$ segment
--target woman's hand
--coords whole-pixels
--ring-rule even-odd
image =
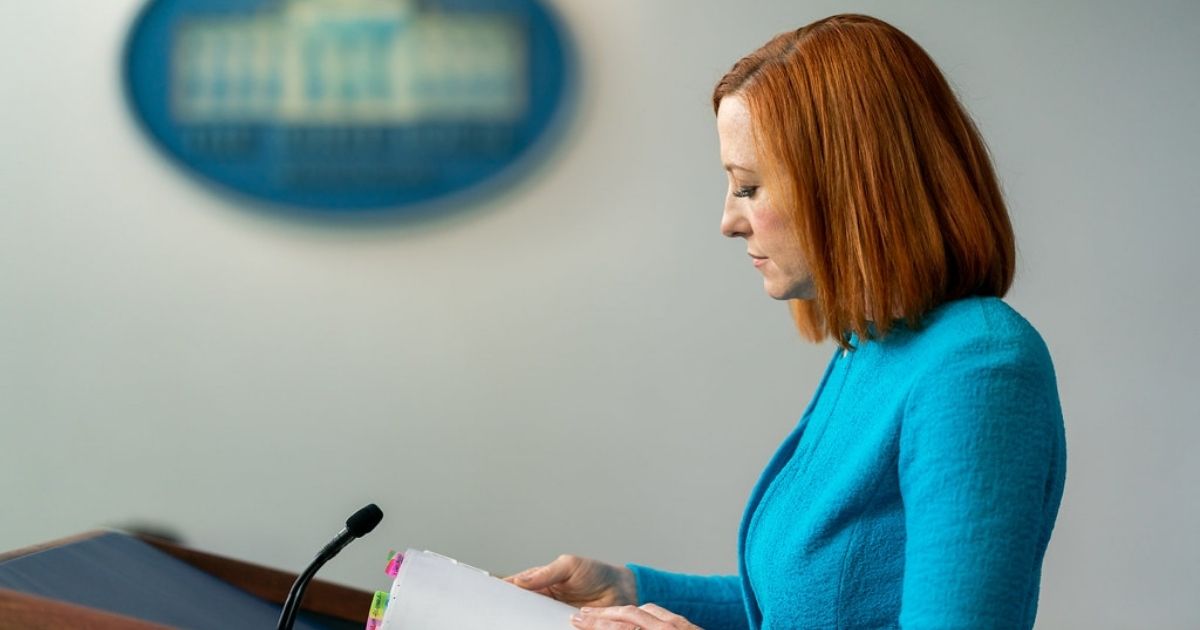
[[[646,604],[641,607],[629,606],[602,608],[582,608],[580,613],[572,617],[572,625],[582,630],[702,630],[683,617],[653,604]]]
[[[535,591],[574,606],[602,607],[632,605],[637,603],[636,580],[628,568],[609,565],[595,560],[569,555],[562,555],[549,564],[529,569],[504,579],[508,582],[529,590]]]

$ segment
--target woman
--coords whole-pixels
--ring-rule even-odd
[[[891,25],[869,17],[842,14],[778,36],[733,66],[713,92],[722,159],[730,182],[720,229],[728,237],[742,238],[771,298],[790,301],[798,328],[813,341],[830,338],[840,345],[798,426],[783,443],[753,490],[739,532],[739,575],[703,577],[671,573],[632,564],[622,568],[568,555],[508,579],[519,585],[585,608],[572,621],[577,628],[683,629],[688,628],[1027,628],[1033,626],[1042,560],[1060,503],[1065,475],[1065,438],[1051,359],[1037,331],[1001,300],[1012,282],[1015,252],[1011,227],[985,145],[934,63],[918,45]]]

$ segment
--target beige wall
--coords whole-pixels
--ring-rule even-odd
[[[1198,198],[1200,4],[1186,2],[726,2],[687,0],[559,1],[578,39],[583,67],[581,106],[568,137],[544,166],[524,183],[445,221],[377,229],[337,228],[281,219],[210,191],[160,157],[130,120],[120,96],[118,55],[137,0],[9,2],[0,26],[4,142],[0,151],[0,497],[0,550],[133,518],[167,522],[200,547],[282,567],[301,568],[355,507],[374,500],[388,512],[383,525],[328,566],[321,575],[370,589],[382,588],[388,547],[423,546],[505,573],[568,551],[698,572],[733,570],[740,508],[761,468],[801,412],[832,349],[797,341],[780,306],[766,298],[741,246],[717,234],[723,185],[707,98],[712,84],[735,59],[778,32],[836,12],[856,9],[890,20],[922,42],[948,74],[988,138],[1010,201],[1022,259],[1011,302],[1042,331],[1056,360],[1069,437],[1069,484],[1044,574],[1039,628],[1184,628],[1200,626],[1200,526],[1196,355]]]

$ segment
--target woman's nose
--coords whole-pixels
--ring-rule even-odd
[[[724,236],[732,238],[741,237],[746,237],[749,232],[749,225],[740,211],[731,203],[727,203],[723,211],[722,217],[720,225],[721,232]]]

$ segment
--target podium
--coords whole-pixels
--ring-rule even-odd
[[[113,531],[96,531],[0,554],[0,630],[33,630],[67,628],[148,630],[170,628],[205,630],[270,630],[275,628],[282,603],[297,575],[201,551],[159,539]],[[295,627],[306,630],[360,630],[365,627],[372,597],[371,593],[316,580],[309,585]]]

